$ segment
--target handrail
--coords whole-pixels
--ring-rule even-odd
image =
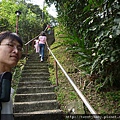
[[[29,44],[31,42],[35,39],[41,35],[39,33],[39,35],[28,41],[25,45]],[[44,33],[47,29],[47,26],[44,30]]]
[[[97,113],[96,112],[93,108],[85,97],[82,93],[77,87],[73,81],[68,75],[67,73],[61,65],[57,59],[54,55],[48,45],[47,48],[57,63],[61,69],[62,71],[65,75],[71,84],[74,89],[77,93],[78,95],[82,100],[88,109],[96,120],[100,120],[98,115],[96,118]]]
[[[24,44],[26,47],[26,54],[25,52],[26,56],[27,58],[28,51],[28,47],[29,43],[33,42],[33,40],[35,40],[40,34],[39,35],[30,40],[25,44]]]
[[[39,36],[40,35],[37,36],[34,38],[28,41],[25,45],[26,46],[27,45]]]

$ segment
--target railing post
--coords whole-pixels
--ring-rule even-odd
[[[26,56],[27,58],[28,50],[28,43],[26,46]]]
[[[48,63],[50,63],[49,52],[48,48],[47,50],[47,54],[48,58],[47,59]]]
[[[34,43],[35,43],[33,39],[32,44],[33,50],[34,48]]]
[[[56,86],[58,86],[58,70],[57,63],[58,62],[54,61],[55,68],[55,72],[56,82]]]

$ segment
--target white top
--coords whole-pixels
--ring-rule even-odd
[[[12,96],[14,92],[14,89],[12,87],[11,90],[10,101],[8,102],[2,102],[2,109],[1,114],[13,114],[13,103]]]

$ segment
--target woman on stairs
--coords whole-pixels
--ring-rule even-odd
[[[1,77],[3,74],[3,73],[7,72],[11,73],[13,67],[15,67],[20,59],[22,54],[22,51],[23,43],[20,37],[15,33],[13,33],[9,31],[3,31],[5,32],[1,32],[0,35],[0,79],[2,79]],[[11,120],[15,119],[13,117],[13,103],[12,98],[11,94],[12,95],[14,90],[11,87],[11,91],[10,100],[8,102],[4,102],[0,100],[1,106],[0,113],[1,111],[1,120]]]
[[[46,35],[44,31],[43,30],[40,34],[39,39],[39,49],[40,47],[39,51],[40,61],[43,62],[44,58],[44,54],[45,44],[47,44],[47,39]]]

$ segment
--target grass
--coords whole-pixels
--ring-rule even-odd
[[[26,62],[26,59],[24,58],[20,60],[17,65],[13,70],[12,79],[12,87],[14,90],[13,99],[14,101],[14,99],[18,85],[19,81],[21,77],[21,73],[24,66]]]
[[[73,89],[69,82],[59,67],[58,68],[58,78],[59,86],[56,87],[56,90],[57,98],[61,106],[61,108],[64,112],[68,112],[67,107],[67,105],[71,103],[73,101],[78,99],[78,97],[76,93]],[[72,58],[71,59],[69,53],[66,52],[66,48],[65,47],[61,45],[61,41],[63,40],[57,38],[56,41],[51,47],[52,52],[53,52],[57,59],[63,67],[67,73],[69,73],[70,76],[72,72],[73,74],[75,70],[75,68],[73,67],[73,63]],[[52,83],[52,84],[56,84],[55,81],[56,81],[55,74],[55,70],[53,65],[54,61],[53,57],[50,54],[50,63],[49,67],[50,75],[50,79]],[[68,66],[69,64],[69,68]]]
[[[87,72],[79,70],[78,71],[77,67],[79,63],[75,61],[75,59],[68,50],[66,53],[66,47],[61,45],[62,41],[63,38],[59,38],[59,36],[55,36],[55,43],[50,47],[52,51],[60,63],[75,83],[79,89],[80,89],[97,113],[102,114],[119,114],[120,112],[120,89],[110,88],[106,90],[100,91],[97,92],[96,89],[95,84],[93,83],[90,84],[91,81],[90,80],[85,73]],[[67,113],[68,111],[67,106],[73,101],[77,101],[80,99],[77,95],[63,73],[61,71],[59,67],[58,70],[58,75],[59,85],[60,86],[56,87],[56,93],[62,110]],[[55,75],[54,64],[53,66],[54,60],[53,58],[50,54],[50,66],[52,66],[53,67],[49,67],[50,75],[50,79],[54,85],[56,80]],[[87,108],[86,107],[85,110],[88,114],[89,112]],[[56,31],[55,32],[56,34]]]

